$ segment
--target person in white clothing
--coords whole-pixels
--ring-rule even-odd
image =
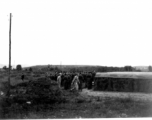
[[[61,78],[62,74],[60,72],[58,77],[57,78],[57,82],[60,89],[61,87]]]
[[[79,74],[78,74],[76,75],[75,75],[71,84],[71,90],[77,90],[78,92],[79,88],[79,82],[80,84],[79,78]]]

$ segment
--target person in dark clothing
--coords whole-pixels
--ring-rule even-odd
[[[88,89],[92,89],[92,77],[91,73],[88,73],[87,78],[87,83],[88,85],[87,84]]]
[[[21,77],[22,81],[24,81],[25,75],[22,73]]]
[[[61,86],[64,87],[64,83],[66,74],[64,72],[63,75],[61,77],[62,81],[61,82]]]
[[[92,83],[92,88],[94,88],[95,77],[96,73],[94,70],[92,73],[92,81],[91,79]]]
[[[80,72],[79,79],[80,83],[79,84],[79,90],[82,91],[83,78],[82,74]]]
[[[65,79],[64,82],[64,88],[65,90],[70,89],[71,85],[71,80],[73,79],[69,76],[71,75],[66,75],[64,79]]]

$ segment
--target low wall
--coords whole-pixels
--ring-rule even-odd
[[[150,79],[145,79],[129,78],[121,78],[105,77],[96,77],[95,79],[94,86],[94,90],[108,91],[112,91],[127,92],[139,92],[152,93],[152,80]]]

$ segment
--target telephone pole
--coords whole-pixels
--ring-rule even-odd
[[[61,72],[63,72],[62,69],[62,62],[60,60],[60,68]]]
[[[10,12],[10,18],[9,31],[9,69],[8,74],[9,72],[8,79],[8,97],[10,94],[10,86],[11,88],[10,82],[10,78],[11,64],[11,20],[12,14]]]

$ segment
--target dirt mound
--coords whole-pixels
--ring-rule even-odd
[[[54,81],[43,79],[37,79],[39,80],[27,82],[18,84],[19,85],[13,86],[13,88],[11,90],[11,97],[8,99],[11,99],[12,102],[23,104],[24,103],[31,104],[48,103],[50,104],[58,102],[58,103],[60,102],[64,102],[65,100],[65,99],[61,91],[58,87],[57,83]]]

